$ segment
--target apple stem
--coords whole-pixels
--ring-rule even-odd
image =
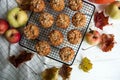
[[[120,7],[117,8],[120,10]]]
[[[98,45],[94,45],[86,48],[82,48],[82,50],[87,50],[96,46]]]

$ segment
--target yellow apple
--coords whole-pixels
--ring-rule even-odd
[[[120,19],[120,1],[115,1],[113,2],[106,7],[105,9],[105,13],[111,17],[113,19]]]

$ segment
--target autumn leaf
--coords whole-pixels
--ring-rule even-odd
[[[112,34],[102,34],[101,38],[102,38],[100,45],[100,49],[104,52],[106,52],[111,51],[114,46],[115,42],[114,41],[114,35]]]
[[[97,12],[95,13],[94,18],[95,25],[96,27],[101,29],[102,31],[103,29],[103,27],[109,24],[108,21],[108,17],[109,19],[108,15],[106,18],[105,16],[103,12],[103,11],[99,13]]]
[[[45,69],[42,73],[41,71],[41,76],[42,80],[58,80],[58,78],[59,68],[53,67],[51,68],[49,68]]]
[[[9,60],[11,64],[13,64],[17,69],[22,63],[26,63],[24,62],[31,60],[33,56],[33,54],[31,53],[25,52],[27,51],[21,51],[23,52],[19,52],[21,53],[17,56],[14,55],[9,57]]]
[[[64,64],[60,69],[59,74],[62,76],[63,80],[65,80],[70,77],[70,76],[72,69],[72,68],[67,65]]]

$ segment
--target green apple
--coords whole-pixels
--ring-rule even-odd
[[[113,19],[120,19],[120,1],[115,1],[113,2],[106,7],[105,9],[105,13],[111,17]]]
[[[12,9],[8,12],[7,17],[7,19],[10,25],[15,28],[18,28],[23,26],[27,23],[28,19],[27,13],[23,10],[17,7],[16,7]]]

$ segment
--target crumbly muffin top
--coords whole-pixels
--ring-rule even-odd
[[[35,46],[35,48],[39,55],[40,54],[41,56],[45,56],[49,54],[51,50],[50,46],[47,41],[42,41],[38,42]]]
[[[63,13],[59,14],[57,17],[56,24],[58,27],[66,29],[68,27],[70,23],[70,19],[68,15]]]
[[[60,57],[63,61],[67,62],[72,60],[75,54],[74,50],[72,48],[68,47],[63,47],[65,48],[60,49],[59,55],[60,53]]]
[[[59,46],[63,41],[63,34],[58,30],[54,30],[50,32],[49,37],[48,35],[51,45],[55,46]]]
[[[35,12],[40,12],[44,10],[45,8],[45,4],[44,0],[31,0],[31,4],[30,9]]]
[[[80,31],[75,29],[74,29],[70,31],[69,31],[67,35],[67,37],[68,41],[72,44],[76,44],[80,42],[82,37],[82,35]]]
[[[54,18],[50,13],[44,12],[40,14],[39,20],[41,24],[44,28],[48,28],[51,27],[54,22]]]
[[[71,10],[76,11],[81,9],[83,5],[83,4],[82,0],[69,0],[69,6]]]
[[[24,29],[24,32],[25,36],[29,39],[36,39],[39,35],[40,31],[38,27],[34,24],[30,24],[32,23],[28,24]]]
[[[84,27],[86,24],[86,18],[85,14],[81,13],[82,12],[77,12],[77,14],[76,12],[72,18],[72,22],[75,27]]]
[[[65,4],[64,0],[50,0],[50,5],[53,10],[58,11],[62,11],[64,9],[65,5]]]

